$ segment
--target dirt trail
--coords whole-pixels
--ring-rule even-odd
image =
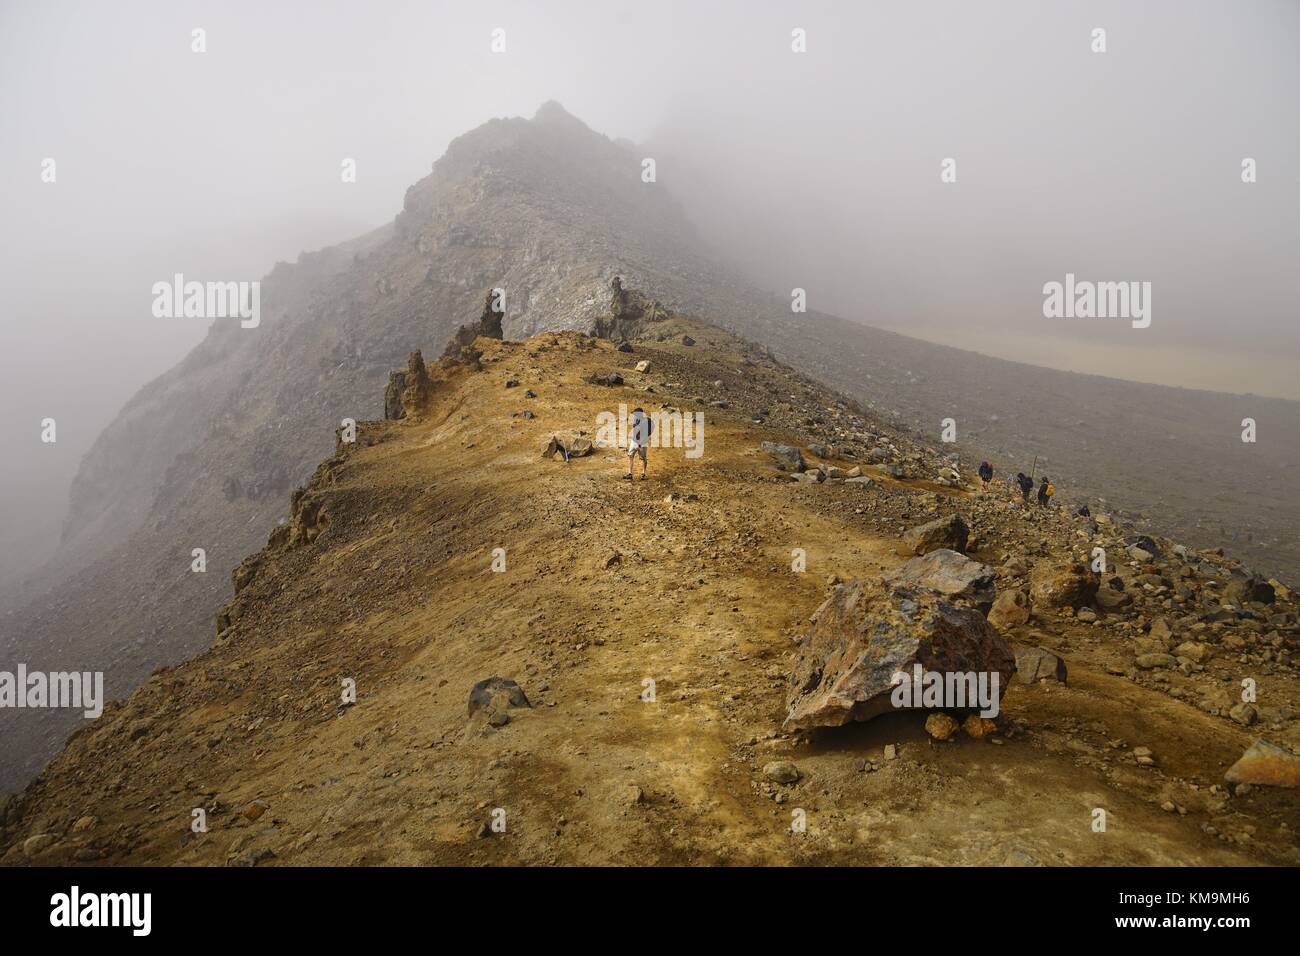
[[[329,525],[312,544],[279,553],[240,595],[242,611],[230,634],[193,662],[164,672],[74,740],[24,796],[22,824],[8,832],[4,863],[25,862],[22,843],[36,833],[60,837],[33,862],[206,864],[747,863],[957,863],[1068,864],[1296,862],[1294,802],[1268,793],[1231,802],[1207,787],[1252,739],[1243,729],[1104,671],[1104,663],[1072,653],[1070,686],[1012,686],[1005,710],[1027,730],[1000,740],[932,744],[913,714],[796,739],[780,735],[791,645],[826,594],[829,579],[872,575],[901,563],[896,536],[873,530],[864,505],[883,490],[955,493],[933,484],[880,479],[875,486],[792,486],[760,444],[797,436],[756,421],[737,372],[743,348],[715,330],[695,330],[700,346],[643,342],[631,356],[569,334],[485,346],[482,372],[457,371],[421,418],[368,425],[324,490]],[[732,403],[706,407],[705,455],[691,460],[679,449],[652,449],[649,481],[622,482],[625,456],[607,448],[567,463],[537,457],[551,434],[595,433],[598,413],[661,402],[690,411],[724,373]],[[495,674],[517,680],[533,703],[500,728],[467,719],[466,698],[473,683]],[[792,759],[804,778],[790,789],[763,781],[764,763]],[[1139,769],[1124,759],[1136,743],[1156,751],[1158,770]],[[588,385],[583,377],[618,368],[624,387]],[[194,808],[207,808],[208,833],[190,832]],[[1234,831],[1232,843],[1205,832],[1209,820]],[[356,681],[357,703],[341,704],[342,681]],[[805,811],[808,832],[791,831],[794,810]],[[806,552],[807,571],[792,572],[794,548]],[[1093,832],[1095,809],[1106,809],[1107,832]],[[495,548],[505,548],[506,571],[492,571]],[[1166,799],[1186,808],[1186,815],[1159,808]]]

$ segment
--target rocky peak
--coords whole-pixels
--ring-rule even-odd
[[[392,371],[384,394],[385,418],[391,420],[400,420],[421,410],[427,401],[429,385],[429,378],[421,351],[417,350],[410,353],[406,368]]]
[[[502,329],[503,310],[498,307],[498,297],[496,288],[486,292],[482,313],[476,322],[462,325],[456,331],[443,353],[441,358],[476,363],[479,353],[474,347],[475,340],[480,337],[500,340],[504,338]]]
[[[579,119],[570,113],[556,100],[552,99],[541,104],[533,116],[533,123],[565,124],[591,133],[589,127]]]

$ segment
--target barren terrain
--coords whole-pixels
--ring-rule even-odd
[[[933,741],[919,712],[793,736],[782,733],[793,647],[835,582],[874,576],[903,563],[902,531],[956,511],[972,525],[971,557],[999,568],[998,589],[1016,584],[1028,566],[1078,554],[1124,529],[1016,505],[1001,490],[981,494],[969,482],[937,483],[945,461],[721,330],[677,318],[651,326],[628,353],[577,332],[546,333],[520,343],[478,339],[482,363],[432,365],[429,404],[401,421],[368,422],[321,467],[268,549],[246,563],[214,646],[191,661],[156,672],[131,698],[84,727],[27,790],[0,806],[0,860],[7,864],[900,864],[1297,864],[1297,790],[1226,786],[1222,774],[1259,735],[1293,749],[1300,745],[1296,604],[1280,583],[1275,607],[1192,624],[1217,585],[1195,583],[1191,597],[1139,580],[1118,548],[1115,570],[1137,602],[1095,622],[1044,607],[1008,635],[1063,656],[1069,680],[1010,685],[996,736]],[[549,437],[594,436],[598,414],[624,405],[706,412],[704,454],[651,448],[649,481],[621,481],[627,458],[610,447],[567,462],[538,457]],[[1133,663],[1157,616],[1212,648],[1201,662],[1181,657],[1154,671]],[[872,483],[792,481],[761,444],[774,441],[800,446],[810,462],[860,468]],[[466,713],[471,686],[492,675],[515,679],[530,701],[494,723]],[[1242,675],[1258,679],[1261,699],[1249,726],[1227,715]],[[797,783],[775,782],[764,768],[784,760],[798,767]],[[886,444],[903,469],[869,463],[865,450]],[[813,455],[807,429],[814,425],[835,444]],[[626,381],[610,388],[584,379],[616,369]],[[792,571],[793,549],[806,551],[806,572]],[[207,832],[190,828],[197,808],[206,812]],[[356,703],[343,702],[344,682],[355,681]],[[1097,808],[1106,810],[1105,833],[1092,827]],[[806,813],[806,832],[791,829],[798,809]],[[504,549],[505,570],[493,571],[495,548]]]

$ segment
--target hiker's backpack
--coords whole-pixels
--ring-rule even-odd
[[[1045,492],[1046,497],[1051,498],[1055,493],[1055,488],[1054,484],[1049,483],[1046,487]]]

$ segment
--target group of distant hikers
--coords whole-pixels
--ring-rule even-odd
[[[628,467],[622,479],[630,481],[634,478],[635,461],[638,456],[642,463],[641,481],[647,480],[648,464],[648,450],[654,426],[652,419],[638,406],[632,411],[629,421],[629,441],[627,451]],[[1040,478],[1037,493],[1037,501],[1040,507],[1049,507],[1056,490],[1049,477],[1045,475]],[[1019,471],[1014,480],[1025,502],[1029,502],[1034,486],[1033,478]],[[986,460],[979,465],[978,474],[984,491],[988,491],[994,476],[994,470],[990,462]],[[1086,516],[1090,513],[1086,504],[1078,510],[1078,514]]]
[[[631,413],[629,421],[629,441],[627,451],[627,471],[623,476],[624,480],[633,481],[636,457],[640,458],[642,465],[641,481],[648,480],[648,450],[654,426],[651,418],[638,406]],[[1044,474],[1039,481],[1036,498],[1040,507],[1048,507],[1057,490],[1049,477]],[[1020,471],[1015,477],[1015,486],[1019,488],[1023,500],[1028,503],[1034,488],[1034,479]],[[978,474],[984,491],[988,491],[994,476],[994,470],[990,462],[986,460],[979,465]],[[1086,517],[1089,512],[1086,503],[1077,511]]]
[[[1040,507],[1048,507],[1052,498],[1056,492],[1055,486],[1048,477],[1044,475],[1040,479],[1037,491],[1037,501]],[[1027,504],[1034,489],[1034,481],[1032,477],[1022,472],[1018,472],[1013,483],[1019,490],[1024,500]],[[984,460],[979,467],[978,472],[982,485],[982,489],[987,492],[993,479],[994,470],[990,462]],[[1087,514],[1087,506],[1083,505],[1081,510],[1082,514]]]

